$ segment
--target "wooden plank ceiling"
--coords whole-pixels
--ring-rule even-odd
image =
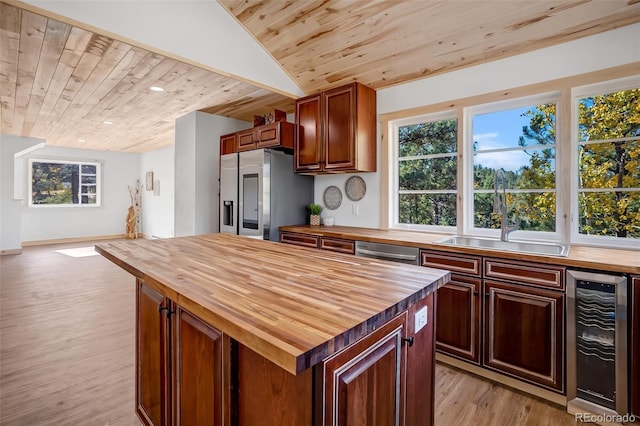
[[[307,94],[357,80],[377,89],[544,47],[608,30],[640,21],[640,4],[639,0],[452,1],[430,0],[415,1],[363,0],[299,0],[293,1],[219,0],[281,65]],[[145,152],[173,144],[175,118],[197,110],[250,121],[255,114],[263,114],[277,108],[292,113],[293,100],[259,87],[154,53],[106,36],[0,2],[0,116],[2,133],[47,139],[49,145],[116,151]],[[164,92],[149,91],[150,86],[164,87]]]

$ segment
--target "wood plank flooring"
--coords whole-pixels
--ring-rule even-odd
[[[91,246],[92,242],[24,248],[21,255],[0,257],[0,425],[123,425],[140,425],[134,413],[134,345],[135,283],[131,276],[101,256],[73,258],[56,252],[54,250]],[[561,408],[446,366],[438,364],[436,375],[436,425],[575,425],[574,419]]]

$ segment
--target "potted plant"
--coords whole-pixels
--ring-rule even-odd
[[[310,225],[320,225],[320,215],[323,208],[321,205],[311,203],[308,207],[310,215]]]

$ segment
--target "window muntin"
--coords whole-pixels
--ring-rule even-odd
[[[457,119],[454,114],[445,113],[412,118],[395,124],[393,132],[397,142],[395,155],[394,180],[394,203],[393,214],[395,227],[425,229],[443,229],[455,227],[457,219]]]
[[[629,88],[624,90],[606,85],[594,88],[590,93],[579,89],[576,98],[577,109],[574,107],[574,129],[577,133],[577,140],[574,162],[577,168],[577,184],[574,188],[578,195],[574,205],[577,210],[577,221],[574,231],[578,240],[583,238],[588,241],[604,240],[614,238],[618,241],[625,240],[629,241],[640,238],[640,88]]]
[[[466,228],[474,233],[493,234],[501,225],[500,207],[496,204],[495,172],[499,169],[505,169],[508,217],[514,222],[516,214],[519,220],[519,232],[533,233],[538,237],[545,235],[552,238],[557,234],[556,193],[556,150],[555,146],[556,124],[556,103],[554,97],[546,96],[491,104],[470,108],[466,116],[471,128],[470,136],[473,152],[473,160],[467,162],[468,174],[472,174],[470,195],[473,202],[467,211],[472,212]]]
[[[39,160],[31,159],[30,164],[30,178],[29,183],[30,195],[30,206],[100,206],[100,164],[96,163],[55,160]]]

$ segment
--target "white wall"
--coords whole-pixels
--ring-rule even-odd
[[[141,154],[141,182],[145,182],[147,172],[153,172],[154,180],[154,191],[143,191],[142,214],[142,226],[143,234],[147,237],[168,238],[174,236],[174,208],[175,164],[174,145],[161,149]]]
[[[175,129],[175,200],[174,236],[184,236],[210,233],[219,231],[218,186],[219,164],[219,139],[222,135],[251,127],[251,123],[196,111],[177,118]]]
[[[520,55],[384,89],[377,91],[377,114],[383,114],[468,97],[599,70],[640,61],[640,23],[626,27]],[[335,211],[324,211],[323,215],[332,215],[335,219],[335,224],[376,228],[380,226],[379,198],[380,194],[380,172],[359,174],[364,178],[367,185],[367,194],[359,203],[359,215],[352,215],[352,202],[347,199],[344,193],[344,183],[349,176],[339,175],[316,176],[315,181],[314,199],[316,203],[324,205],[322,196],[325,188],[331,185],[338,185],[343,193],[343,205]],[[380,170],[380,129],[377,135],[378,171]]]
[[[25,138],[16,136],[4,135],[0,135],[0,253],[16,253],[20,251],[22,238],[21,237],[22,209],[23,200],[14,200],[14,159],[15,154],[44,142],[44,140],[32,138]]]
[[[100,207],[28,207],[27,199],[22,209],[21,240],[25,242],[71,238],[85,238],[118,235],[124,235],[127,210],[130,204],[128,186],[133,186],[140,177],[140,154],[111,152],[46,146],[29,154],[26,158],[97,161],[102,163],[102,198]],[[26,166],[24,180],[26,186],[28,179],[28,167]]]

